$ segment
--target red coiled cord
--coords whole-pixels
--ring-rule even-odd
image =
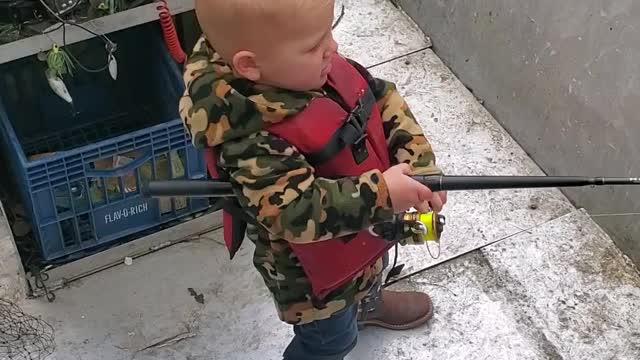
[[[186,55],[181,46],[175,27],[172,16],[168,7],[166,0],[157,0],[159,4],[156,9],[160,11],[159,15],[160,23],[163,33],[165,43],[172,58],[179,63],[184,63],[186,59]]]

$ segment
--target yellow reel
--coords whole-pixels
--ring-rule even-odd
[[[439,242],[446,222],[446,217],[435,212],[422,213],[416,212],[406,213],[403,217],[403,221],[410,226],[416,237],[417,242]]]

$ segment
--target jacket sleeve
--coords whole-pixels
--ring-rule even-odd
[[[393,164],[408,163],[411,167],[415,175],[429,175],[442,174],[441,170],[437,167],[435,154],[421,127],[412,113],[407,104],[393,83],[379,78],[372,78],[373,91],[380,109],[391,160]]]
[[[301,244],[330,239],[358,232],[374,224],[392,219],[393,210],[386,184],[379,170],[368,171],[360,176],[335,179],[329,179],[314,176],[314,170],[297,149],[283,140],[264,131],[242,139],[226,142],[219,146],[220,161],[219,165],[232,183],[241,206],[275,239],[284,239],[290,242]]]
[[[374,93],[382,118],[385,136],[392,164],[407,163],[411,166],[414,175],[429,175],[442,174],[441,170],[436,166],[436,158],[431,146],[411,111],[394,84],[386,80],[374,77],[359,63],[351,59],[346,60],[355,67],[366,80]]]

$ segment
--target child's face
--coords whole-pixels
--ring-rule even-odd
[[[257,61],[261,71],[261,77],[260,82],[292,90],[304,91],[321,88],[326,82],[328,74],[331,70],[331,58],[337,53],[338,45],[333,37],[332,31],[334,2],[332,1],[329,6],[325,6],[301,15],[297,18],[290,19],[292,23],[282,27],[282,32],[289,32],[282,35],[282,41],[274,40],[280,43],[264,56],[258,55]]]
[[[337,52],[338,45],[333,38],[332,31],[335,4],[333,0],[318,1],[314,0],[309,2],[305,11],[298,11],[295,15],[283,16],[276,21],[270,22],[263,21],[269,24],[260,34],[260,43],[252,47],[250,51],[241,51],[235,54],[233,64],[235,69],[240,75],[258,83],[274,86],[296,91],[305,91],[319,89],[326,83],[328,74],[331,70],[331,59]]]

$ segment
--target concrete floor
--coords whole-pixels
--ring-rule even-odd
[[[433,296],[436,308],[434,321],[424,328],[406,332],[367,330],[361,334],[358,347],[347,359],[640,359],[640,274],[585,212],[575,209],[557,189],[543,190],[492,191],[451,193],[445,214],[448,218],[439,259],[432,259],[425,247],[402,247],[400,259],[409,272],[429,266],[433,268],[393,287],[428,291]],[[70,287],[58,291],[54,304],[40,298],[23,302],[23,310],[41,316],[56,328],[57,351],[48,359],[244,359],[279,359],[292,331],[276,318],[272,301],[251,264],[251,246],[245,246],[235,261],[229,262],[218,231],[181,243],[135,260],[132,266],[117,266],[73,283]],[[386,0],[345,0],[346,14],[336,32],[343,53],[374,67],[372,73],[396,81],[432,142],[444,171],[450,174],[542,175],[539,169],[429,48],[429,41],[409,19]],[[472,250],[499,239],[504,240],[479,250]]]

